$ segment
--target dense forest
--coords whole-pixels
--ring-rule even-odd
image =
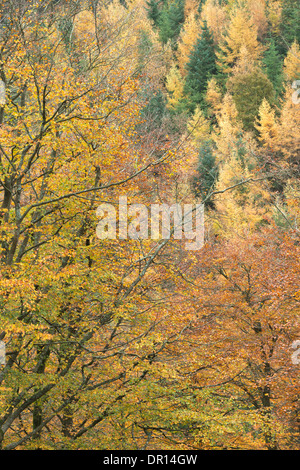
[[[0,449],[5,450],[108,450],[170,449],[177,450],[300,450],[300,442],[300,102],[300,4],[298,0],[4,0],[0,2],[0,288]],[[188,250],[184,239],[143,237],[97,237],[100,204],[117,205],[125,195],[129,205],[204,204],[204,246],[199,250]]]

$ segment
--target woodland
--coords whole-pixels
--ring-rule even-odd
[[[300,2],[296,0],[5,0],[0,2],[0,308],[0,340],[5,344],[5,359],[0,366],[0,450],[300,450],[300,137]],[[182,239],[97,239],[97,207],[102,203],[116,204],[124,194],[133,204],[205,204],[205,238],[202,250],[188,251]]]

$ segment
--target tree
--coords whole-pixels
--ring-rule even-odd
[[[195,45],[191,52],[189,61],[186,66],[187,71],[184,90],[187,97],[189,110],[194,111],[195,107],[199,104],[203,106],[204,102],[204,96],[206,92],[208,81],[215,72],[216,74],[216,58],[214,48],[214,44],[212,35],[205,22],[204,22],[200,35],[197,40]]]
[[[178,45],[176,53],[176,56],[180,72],[183,77],[187,74],[186,65],[189,60],[190,53],[196,42],[200,26],[198,21],[195,16],[195,12],[191,12],[189,16],[186,19],[180,33],[178,40]]]
[[[287,55],[284,60],[284,69],[283,71],[285,80],[292,84],[292,82],[298,79],[299,79],[300,73],[300,48],[298,42],[295,40],[292,44],[288,51]]]
[[[212,33],[215,45],[218,45],[221,40],[224,33],[228,25],[228,16],[224,7],[218,0],[207,0],[203,5],[201,12],[201,20],[206,22],[208,27]]]
[[[267,76],[263,72],[260,67],[251,62],[247,48],[242,48],[239,58],[233,71],[233,74],[227,82],[227,88],[233,97],[239,117],[243,123],[245,130],[254,130],[255,117],[256,119],[261,104],[264,98],[271,103],[273,103],[275,97],[273,85]]]
[[[104,201],[114,203],[126,188],[132,194],[145,195],[148,183],[154,200],[152,168],[164,170],[165,180],[174,178],[174,168],[169,161],[175,153],[169,143],[160,149],[160,158],[152,154],[140,141],[137,130],[142,123],[141,111],[145,103],[137,93],[140,83],[136,72],[138,64],[137,37],[131,33],[140,21],[134,7],[126,9],[117,2],[93,11],[95,31],[89,29],[90,13],[81,12],[73,33],[71,51],[63,39],[58,24],[63,16],[72,17],[73,11],[65,5],[50,16],[44,12],[42,19],[35,8],[18,9],[17,1],[9,11],[9,28],[1,38],[3,69],[7,94],[1,117],[0,143],[1,225],[1,271],[0,282],[1,318],[1,338],[6,342],[7,362],[0,372],[1,394],[0,408],[1,448],[9,450],[19,448],[32,449],[125,448],[137,443],[140,448],[148,441],[148,428],[157,426],[166,433],[184,435],[175,413],[184,406],[178,402],[187,382],[177,377],[176,366],[165,368],[155,364],[157,358],[188,326],[190,319],[177,317],[175,330],[168,306],[158,300],[171,296],[168,290],[173,278],[164,277],[168,262],[181,257],[165,251],[160,267],[154,271],[153,264],[169,241],[147,241],[141,246],[140,240],[101,240],[96,237],[97,207]],[[158,397],[165,396],[172,368],[177,383],[167,400]],[[161,412],[166,401],[174,412],[174,421]],[[149,401],[155,404],[156,413],[149,413]],[[86,27],[92,33],[88,40],[85,35]]]
[[[268,30],[268,20],[266,14],[267,0],[247,0],[247,9],[250,13],[253,24],[256,26],[259,40],[263,40]]]
[[[300,9],[299,2],[296,0],[287,0],[282,3],[281,22],[280,27],[282,39],[282,46],[286,52],[288,47],[290,47],[293,42],[296,41],[300,44],[300,27],[299,23]]]
[[[201,315],[195,325],[198,348],[195,352],[199,358],[206,358],[198,361],[201,368],[196,380],[198,385],[207,384],[215,390],[215,397],[223,411],[223,418],[218,421],[219,426],[226,423],[223,438],[216,439],[215,443],[219,448],[234,449],[298,449],[299,385],[297,378],[300,365],[292,364],[290,343],[297,337],[299,301],[298,290],[296,279],[299,272],[299,262],[297,258],[298,238],[296,232],[284,233],[271,227],[266,228],[255,234],[247,234],[244,239],[233,237],[225,243],[221,240],[212,242],[198,258],[198,266],[194,273],[195,292],[197,292],[197,307]]]
[[[160,19],[161,13],[161,9],[159,6],[161,3],[161,1],[153,0],[146,1],[146,3],[147,6],[146,9],[147,10],[149,19],[151,20],[153,25],[156,27],[158,27]]]
[[[243,128],[242,124],[238,116],[238,112],[235,104],[231,95],[227,92],[223,98],[221,104],[220,109],[217,113],[217,125],[213,137],[217,147],[217,161],[218,163],[230,157],[232,150],[235,146],[236,141],[238,140]]]
[[[205,201],[205,206],[208,208],[215,208],[213,200],[209,198],[209,194],[213,192],[218,176],[218,168],[216,164],[216,161],[212,146],[212,141],[204,141],[201,145],[199,152],[199,161],[197,169],[197,174],[193,180],[193,185],[196,196]]]
[[[166,88],[168,92],[168,105],[169,109],[176,111],[181,109],[184,98],[184,81],[179,70],[176,65],[173,65],[170,70],[166,78]]]
[[[266,70],[266,74],[269,79],[272,83],[277,95],[281,94],[283,87],[283,74],[282,72],[283,62],[280,55],[275,41],[271,38],[270,42],[263,55],[262,63]]]
[[[214,114],[215,114],[220,111],[222,100],[222,93],[219,85],[217,81],[216,77],[212,77],[208,82],[206,94],[205,99],[211,109],[207,111]]]
[[[256,61],[260,59],[264,47],[259,42],[257,36],[257,29],[246,11],[242,9],[238,9],[231,14],[230,23],[222,41],[220,44],[220,50],[217,54],[219,67],[224,74],[229,73],[239,57],[240,53],[242,47],[246,48],[252,60]]]
[[[209,121],[205,117],[200,107],[196,107],[196,108],[194,113],[188,121],[187,124],[187,129],[195,146],[198,147],[200,146],[202,142],[208,140],[210,137],[210,125]]]
[[[275,110],[271,107],[267,100],[264,98],[260,106],[257,120],[256,127],[259,133],[259,140],[266,146],[272,150],[275,142],[277,141],[278,135],[278,130],[279,132],[277,121],[275,114]]]
[[[166,44],[170,41],[173,49],[176,49],[177,45],[177,39],[180,33],[181,28],[184,22],[184,0],[173,0],[167,3],[163,9],[159,21],[159,36],[162,43]]]

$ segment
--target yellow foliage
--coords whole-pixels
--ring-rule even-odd
[[[220,46],[221,51],[217,53],[220,66],[224,72],[230,72],[232,66],[240,55],[241,48],[245,46],[251,59],[255,61],[259,60],[263,51],[263,47],[258,40],[258,33],[257,28],[250,16],[248,12],[243,9],[233,10],[230,19],[230,23],[226,32],[223,36]]]
[[[207,103],[211,106],[212,110],[216,113],[221,110],[222,100],[222,94],[215,77],[212,77],[208,82],[206,94],[205,99]]]
[[[300,105],[293,102],[293,88],[287,87],[282,108],[281,113],[279,120],[279,129],[277,141],[277,146],[282,152],[285,157],[289,159],[291,158],[294,162],[299,161],[300,143],[300,135],[299,131],[300,127]]]
[[[188,121],[187,125],[187,129],[195,146],[199,146],[203,141],[207,140],[210,136],[210,125],[208,120],[204,116],[202,111],[200,107],[196,107],[195,111],[192,117]]]
[[[212,31],[215,44],[219,44],[223,34],[225,31],[228,24],[228,17],[225,8],[216,0],[207,0],[204,4],[201,11],[201,17],[202,21],[206,21],[209,28]]]
[[[278,126],[275,115],[275,111],[270,105],[266,99],[264,99],[260,107],[257,121],[256,128],[259,132],[259,138],[263,145],[268,146],[271,150],[277,140],[279,131]]]
[[[299,45],[296,40],[295,40],[289,49],[288,53],[284,60],[284,71],[285,79],[290,82],[294,81],[295,80],[300,79],[300,49]]]
[[[185,67],[188,61],[193,47],[196,42],[200,29],[200,24],[198,19],[196,19],[195,13],[192,11],[187,18],[180,33],[178,41],[178,49],[176,55],[181,75],[183,78],[186,74],[186,70]]]
[[[269,2],[266,10],[267,17],[271,25],[271,31],[275,34],[279,34],[280,32],[281,19],[282,11],[282,0],[274,0],[270,2]]]
[[[267,4],[267,0],[247,0],[247,8],[251,15],[251,20],[252,18],[253,23],[256,27],[257,28],[258,36],[261,40],[264,37],[268,29],[268,20],[266,12]]]
[[[183,97],[184,84],[183,79],[179,71],[175,65],[173,65],[170,70],[166,78],[166,86],[168,93],[168,107],[175,109]]]
[[[268,201],[270,197],[268,190],[263,188],[260,182],[252,182],[252,175],[248,168],[233,154],[229,159],[222,163],[220,169],[219,178],[216,187],[216,191],[222,191],[228,189],[215,197],[215,203],[220,215],[220,224],[221,230],[225,237],[231,238],[234,233],[237,236],[245,236],[254,232],[258,226],[270,212]]]
[[[186,19],[190,16],[191,13],[197,14],[198,2],[197,0],[185,0],[184,7],[184,15]]]
[[[215,133],[214,138],[216,142],[217,146],[218,159],[221,160],[230,156],[231,150],[234,146],[237,136],[240,132],[242,128],[242,125],[238,118],[238,113],[234,102],[232,96],[228,93],[226,93],[221,104],[220,110],[217,115],[217,120],[218,124]]]
[[[91,41],[95,39],[95,31],[96,33],[95,25],[95,21],[94,16],[92,12],[88,10],[83,10],[76,15],[74,19],[74,34],[81,40],[87,41]]]

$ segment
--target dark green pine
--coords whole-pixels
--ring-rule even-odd
[[[216,63],[216,58],[213,37],[205,21],[201,33],[197,40],[195,45],[190,55],[190,58],[186,66],[187,74],[185,84],[185,93],[187,97],[188,107],[190,112],[194,111],[197,105],[204,105],[204,97],[207,87],[208,80],[217,72]]]

